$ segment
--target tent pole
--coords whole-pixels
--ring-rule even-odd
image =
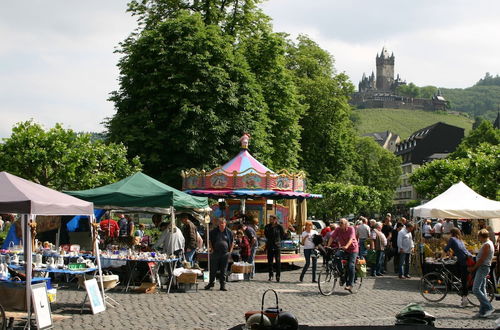
[[[171,250],[171,254],[173,254],[174,253],[173,248],[173,238],[174,230],[175,214],[175,210],[173,206],[170,207],[171,219],[171,233],[170,240]]]
[[[99,277],[100,279],[100,284],[103,301],[104,306],[106,306],[106,297],[103,284],[103,277],[101,264],[100,255],[100,251],[98,242],[97,237],[97,228],[92,225],[96,223],[95,215],[93,214],[89,216],[89,220],[91,229],[91,233],[93,240],[94,244],[93,249],[97,264]]]
[[[31,214],[23,214],[24,222],[23,226],[24,230],[24,255],[25,259],[26,281],[26,296],[27,318],[27,323],[26,328],[30,330],[31,324],[31,314],[32,316],[31,306],[32,270],[32,253],[31,230],[29,223],[30,219],[36,220],[35,215]]]
[[[210,274],[210,253],[209,248],[210,244],[209,242],[210,236],[209,238],[210,226],[210,222],[206,224],[207,227],[206,232],[206,236],[207,242],[206,240],[207,252],[207,266],[209,274]]]

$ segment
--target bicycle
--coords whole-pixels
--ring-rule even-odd
[[[436,271],[424,275],[420,281],[420,293],[425,299],[431,302],[438,302],[444,300],[450,289],[454,289],[459,294],[460,294],[462,287],[461,279],[454,275],[446,266],[447,264],[442,260],[441,260],[440,268]],[[487,295],[490,302],[493,300],[495,292],[495,288],[488,275],[486,286]],[[472,305],[477,306],[481,305],[473,293],[467,295],[467,299]],[[472,283],[468,283],[469,290],[471,291],[472,287]]]
[[[326,264],[320,272],[318,278],[318,287],[321,294],[327,296],[331,295],[334,291],[338,282],[341,288],[347,281],[348,273],[347,260],[340,257],[336,253],[342,249],[330,249],[326,254]],[[353,284],[353,288],[357,291],[361,288],[363,279],[363,277],[355,277],[355,280]],[[356,262],[359,260],[357,258]]]

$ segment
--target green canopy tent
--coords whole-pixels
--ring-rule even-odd
[[[77,191],[64,191],[68,194],[86,201],[93,202],[95,207],[111,210],[138,211],[165,214],[170,214],[172,206],[177,211],[183,211],[206,212],[211,210],[208,205],[208,199],[205,197],[196,197],[185,193],[160,182],[140,172],[138,172],[133,175],[115,183],[92,189]]]

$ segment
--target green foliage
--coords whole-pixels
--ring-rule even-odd
[[[192,167],[205,169],[219,165],[238,152],[238,138],[246,131],[252,134],[252,150],[264,161],[269,160],[272,153],[267,140],[268,125],[267,108],[255,78],[242,55],[234,50],[230,38],[224,35],[219,27],[205,24],[200,15],[183,12],[172,18],[157,24],[154,29],[145,30],[135,39],[129,39],[122,44],[123,57],[120,61],[120,90],[113,93],[111,100],[115,102],[117,112],[107,125],[112,141],[121,141],[128,146],[131,155],[140,155],[144,163],[146,172],[173,186],[179,186],[181,170]]]
[[[66,130],[59,123],[46,132],[40,125],[28,120],[17,124],[13,129],[10,138],[6,138],[0,146],[0,169],[51,188],[58,190],[76,190],[90,188],[114,182],[132,174],[142,168],[138,158],[128,161],[126,157],[126,148],[120,144],[106,144],[101,140],[92,141],[90,134],[77,134],[71,130]]]
[[[383,210],[391,207],[395,189],[399,185],[401,173],[401,160],[391,152],[383,148],[375,142],[372,138],[366,137],[358,137],[356,143],[356,149],[354,165],[353,166],[358,178],[357,182],[353,180],[350,182],[373,188],[378,191],[380,195],[380,205]]]
[[[307,110],[300,123],[303,129],[301,142],[303,159],[300,166],[307,171],[310,181],[315,182],[329,181],[341,179],[349,174],[354,152],[354,133],[350,119],[351,109],[348,103],[349,95],[353,92],[354,88],[345,74],[335,74],[331,55],[306,36],[299,36],[297,43],[289,42],[288,49],[288,68],[293,72],[295,83],[302,97],[301,102]]]
[[[482,79],[481,79],[474,85],[477,86],[500,86],[500,75],[497,74],[496,76],[491,75],[488,71]]]
[[[308,204],[309,211],[313,214],[320,215],[326,218],[336,218],[347,215],[351,213],[356,214],[370,214],[381,210],[381,201],[380,194],[376,189],[369,187],[342,183],[326,182],[313,186],[313,192],[323,194],[323,199],[313,200]]]
[[[488,198],[497,200],[500,199],[500,162],[500,132],[492,127],[491,123],[487,121],[483,121],[480,125],[467,136],[461,143],[455,152],[447,159],[434,161],[420,168],[411,175],[410,181],[415,187],[418,192],[428,199],[432,198],[443,192],[453,184],[462,181],[468,185],[478,193]]]
[[[417,86],[413,83],[408,83],[410,84],[402,85],[401,85],[396,88],[396,92],[399,96],[400,95],[413,98],[417,98],[419,95],[419,87]]]
[[[496,85],[477,85],[475,86],[463,89],[449,89],[441,88],[441,92],[446,99],[450,101],[451,110],[461,111],[469,113],[474,117],[481,116],[489,120],[494,120],[497,114],[497,110],[500,104],[500,86]]]
[[[456,159],[461,158],[465,158],[470,150],[475,150],[483,143],[485,143],[498,146],[500,143],[500,130],[494,128],[491,122],[487,121],[481,121],[481,123],[465,137],[457,148],[457,150],[450,155],[451,158]]]
[[[394,109],[360,109],[353,112],[360,118],[357,130],[359,135],[375,132],[381,132],[389,130],[401,136],[401,140],[407,138],[414,132],[422,128],[433,124],[440,121],[452,125],[464,128],[466,135],[471,129],[473,121],[465,116],[442,112],[431,112],[420,110]]]
[[[301,148],[300,141],[302,128],[299,124],[299,120],[304,113],[306,107],[299,103],[299,96],[295,87],[292,74],[286,67],[285,49],[286,45],[283,35],[270,32],[270,27],[264,28],[260,31],[256,31],[241,42],[238,48],[245,57],[256,80],[261,87],[261,92],[268,109],[268,115],[269,125],[267,142],[274,150],[273,156],[268,158],[266,164],[272,168],[277,169],[285,168],[292,169],[298,169]]]

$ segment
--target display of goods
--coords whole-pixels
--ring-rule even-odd
[[[444,252],[444,248],[446,247],[449,238],[433,238],[425,241],[423,247],[424,257],[437,257],[441,256]],[[472,254],[477,254],[481,247],[481,243],[477,239],[477,238],[472,235],[465,235],[462,239],[467,250]]]

